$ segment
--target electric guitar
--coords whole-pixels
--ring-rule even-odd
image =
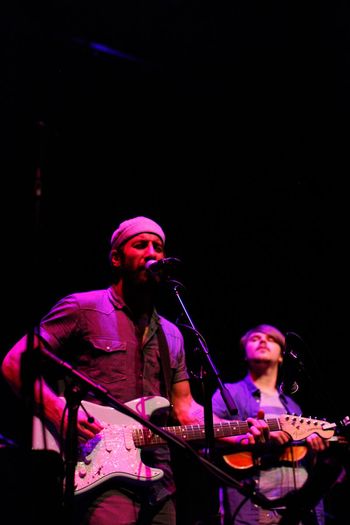
[[[80,446],[78,461],[75,470],[75,496],[84,493],[106,481],[115,478],[127,479],[139,483],[156,481],[162,478],[163,470],[145,465],[141,460],[141,448],[165,444],[165,440],[130,417],[111,407],[98,405],[87,401],[82,401],[83,406],[89,415],[99,420],[105,426],[95,437]],[[293,415],[286,414],[266,421],[270,430],[283,430],[295,441],[301,440],[315,432],[327,440],[334,435],[334,425],[326,422]],[[45,444],[48,449],[60,451],[60,441],[49,429],[47,425],[43,426],[39,418],[34,417],[33,426],[33,449],[43,449]],[[169,400],[159,396],[137,398],[125,404],[146,419],[159,409],[163,409],[169,406]],[[214,437],[218,438],[246,434],[250,428],[246,421],[226,421],[214,424]],[[193,440],[203,440],[205,436],[205,426],[201,424],[179,426],[161,427],[167,431],[186,441]]]

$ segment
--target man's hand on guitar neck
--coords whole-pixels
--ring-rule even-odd
[[[282,430],[266,432],[264,429],[261,429],[261,435],[256,437],[255,442],[258,443],[263,443],[269,440],[276,445],[284,445],[293,439],[288,434]],[[306,443],[307,447],[315,452],[320,452],[328,448],[329,444],[328,440],[323,438],[316,433],[313,433],[306,437]],[[264,417],[264,411],[260,409],[257,416],[257,421],[261,421]],[[241,443],[244,444],[249,444],[247,443]]]
[[[270,437],[270,431],[268,426],[264,418],[264,411],[260,409],[255,419],[251,417],[247,418],[247,422],[249,427],[249,431],[245,437],[239,441],[241,445],[251,445],[257,443],[264,443],[268,441]]]
[[[248,427],[248,431],[244,434],[233,436],[221,438],[218,441],[224,442],[222,443],[244,446],[253,445],[257,443],[264,443],[269,440],[270,436],[270,431],[268,426],[264,418],[264,412],[260,410],[256,418],[250,417],[247,418],[246,421]],[[214,415],[214,423],[218,423],[227,421]]]
[[[291,437],[285,432],[281,430],[267,432],[261,428],[261,436],[257,435],[255,442],[260,444],[264,443],[269,439],[273,443],[277,445],[284,445],[291,441]],[[317,433],[313,433],[306,438],[306,443],[308,447],[315,452],[319,452],[325,450],[329,446],[329,442],[321,437]],[[257,416],[257,421],[261,421],[264,417],[264,411],[260,409]],[[241,443],[244,444],[249,444],[247,443]]]
[[[263,439],[259,438],[255,441],[261,444],[265,443],[268,441],[270,441],[277,445],[282,445],[288,443],[291,439],[289,435],[285,432],[280,430],[276,431],[272,431],[266,432],[263,435]],[[258,421],[261,421],[265,416],[263,409],[259,409],[257,416]]]

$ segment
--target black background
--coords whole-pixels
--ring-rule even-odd
[[[167,234],[167,254],[181,258],[186,304],[224,379],[236,380],[243,371],[237,342],[243,331],[259,322],[267,322],[297,333],[305,343],[295,342],[307,364],[307,377],[302,379],[298,395],[308,415],[337,421],[348,414],[347,370],[348,330],[348,215],[349,9],[346,3],[311,2],[307,6],[292,2],[185,2],[173,0],[169,2],[74,2],[54,2],[49,5],[13,3],[2,14],[2,200],[3,322],[0,347],[2,354],[60,297],[71,292],[108,286],[109,237],[120,221],[136,215],[147,215],[161,223]],[[1,384],[5,405],[1,424],[4,435],[17,440],[20,431],[16,402],[6,385]],[[170,291],[163,292],[161,310],[175,321],[179,312],[176,300]],[[35,194],[35,176],[39,168],[41,195]],[[189,362],[194,344],[188,343]],[[107,47],[96,51],[96,43]]]

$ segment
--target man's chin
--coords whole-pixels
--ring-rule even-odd
[[[262,364],[260,365],[269,364],[271,361],[271,359],[267,357],[262,356],[251,360],[251,362],[257,365]]]
[[[135,286],[143,287],[144,288],[148,289],[152,289],[159,284],[159,279],[157,276],[149,275],[148,272],[141,272],[136,276],[135,277],[134,282]]]

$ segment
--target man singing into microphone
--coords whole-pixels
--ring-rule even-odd
[[[72,294],[61,299],[40,321],[39,336],[35,336],[35,347],[41,344],[70,363],[78,370],[89,376],[122,403],[147,396],[164,396],[171,402],[173,420],[183,425],[203,423],[203,408],[194,401],[190,391],[189,376],[186,368],[183,337],[176,325],[159,315],[155,308],[155,303],[158,281],[152,274],[151,262],[163,260],[165,255],[165,233],[159,224],[146,217],[139,216],[123,221],[111,236],[110,261],[113,273],[112,283],[110,288]],[[146,484],[131,485],[116,476],[77,497],[76,506],[77,515],[74,524],[95,525],[175,525],[175,490],[168,447],[161,446],[147,451],[147,455],[142,454],[142,460],[145,465],[159,468],[165,473],[161,480]],[[36,383],[35,398],[38,405],[43,400],[46,418],[59,433],[62,419],[65,412],[65,401],[49,379],[45,369],[45,382]],[[27,337],[22,337],[5,356],[2,366],[3,375],[17,393],[21,393],[21,357],[27,348]],[[78,414],[77,428],[79,440],[83,442],[93,438],[104,428],[104,421],[93,420],[81,409]],[[232,438],[235,443],[254,443],[256,437],[269,435],[265,421],[249,418],[250,428],[246,435]],[[106,446],[111,452],[114,443],[107,442]],[[82,262],[84,262],[84,247],[82,247]],[[130,443],[126,442],[125,447],[130,448]]]
[[[244,354],[244,359],[248,368],[248,372],[244,379],[234,383],[225,383],[237,407],[239,414],[237,418],[244,419],[250,416],[256,417],[259,410],[263,410],[266,418],[277,418],[283,414],[302,414],[300,406],[278,386],[279,372],[285,348],[285,336],[275,327],[265,323],[249,329],[240,339],[240,347]],[[230,471],[248,479],[254,479],[258,491],[269,499],[281,498],[291,491],[299,488],[306,480],[308,476],[307,466],[311,465],[316,453],[325,449],[328,443],[317,434],[312,432],[306,439],[304,447],[281,447],[292,439],[283,431],[270,431],[270,444],[275,445],[250,455],[245,453],[224,456],[227,465],[237,470]],[[230,487],[224,487],[222,491],[225,517],[224,525],[273,525],[279,523],[283,516],[283,509],[261,509],[250,500],[245,501],[241,493]],[[231,419],[223,401],[219,389],[213,395],[213,410],[216,415],[226,419]],[[319,502],[316,509],[312,509],[305,524],[324,525],[325,521],[323,503]],[[285,382],[293,384],[292,380]]]

